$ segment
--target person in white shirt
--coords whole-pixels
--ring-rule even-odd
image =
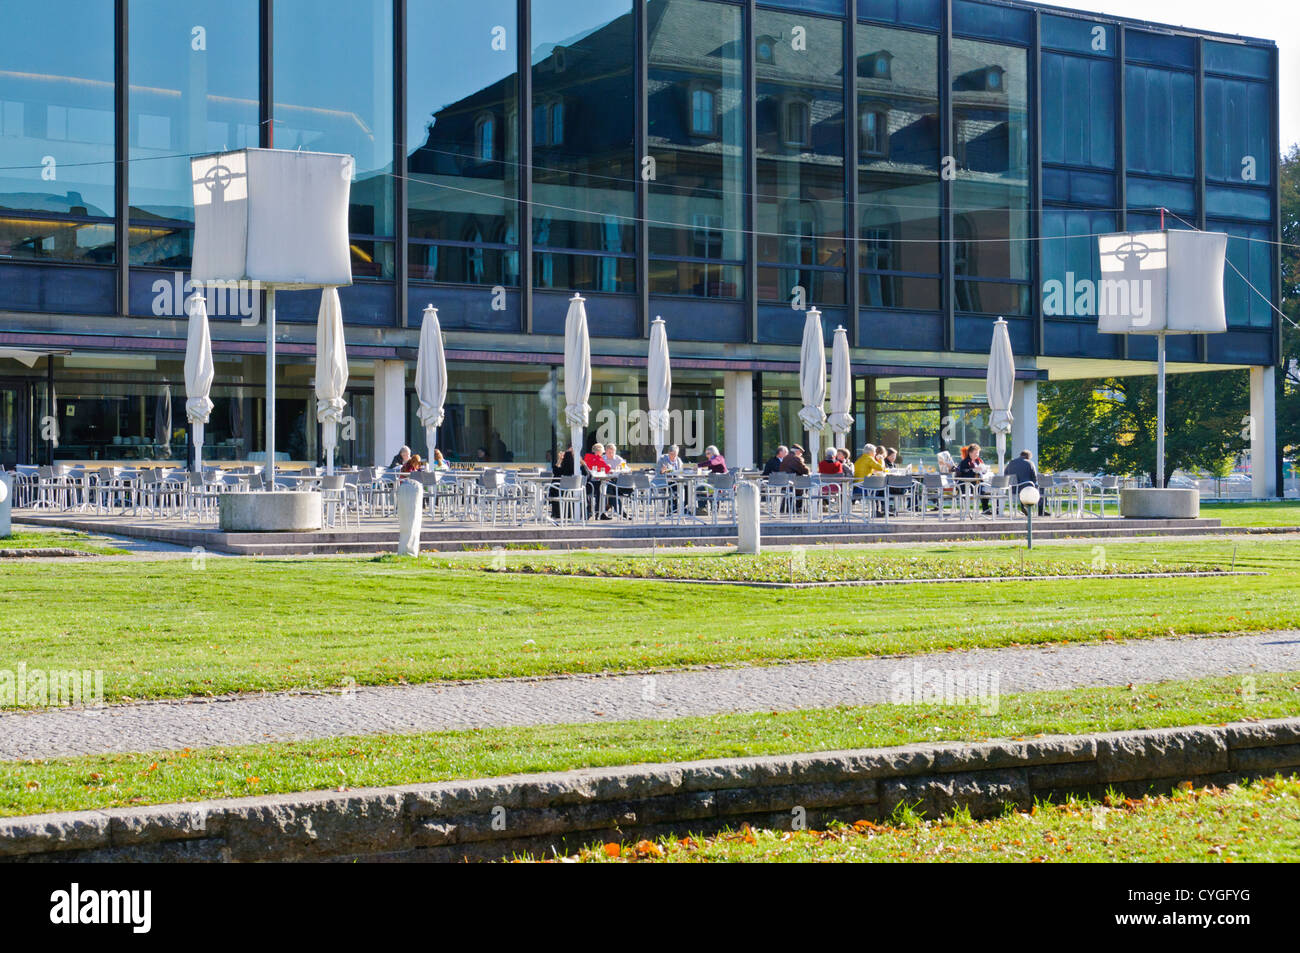
[[[618,454],[616,445],[610,443],[605,445],[604,459],[609,466],[611,471],[616,471],[626,465],[626,460]]]

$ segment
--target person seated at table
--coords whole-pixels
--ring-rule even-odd
[[[838,456],[838,452],[835,448],[829,447],[818,465],[818,474],[824,476],[839,476],[844,474],[844,468]],[[839,483],[825,483],[820,490],[824,494],[833,494],[839,491]]]
[[[389,464],[389,469],[401,469],[409,460],[411,456],[411,451],[409,446],[403,445]]]
[[[422,471],[425,469],[424,464],[419,454],[409,455],[407,460],[401,466],[400,472],[407,473]]]
[[[962,458],[957,466],[955,475],[958,479],[971,481],[968,485],[973,486],[980,498],[982,513],[988,513],[990,508],[987,492],[981,482],[985,468],[979,457],[981,448],[977,443],[961,448]]]
[[[603,457],[611,471],[617,471],[626,465],[626,460],[617,453],[617,448],[615,444],[610,443],[605,445]]]
[[[609,473],[611,469],[609,465],[604,458],[604,445],[597,443],[592,445],[591,450],[583,456],[582,461],[589,471],[593,473]]]
[[[659,476],[666,476],[672,474],[680,473],[682,469],[682,462],[679,456],[679,445],[673,444],[666,448],[663,454],[661,454],[656,463],[656,471]]]
[[[1005,465],[1003,473],[1010,479],[1013,494],[1017,500],[1021,488],[1031,485],[1037,487],[1037,471],[1032,461],[1032,456],[1029,451],[1025,450]],[[1044,502],[1041,495],[1037,506],[1039,516],[1044,515]],[[1027,513],[1027,507],[1021,504],[1021,511]]]
[[[680,458],[678,445],[674,444],[667,447],[663,453],[657,458],[655,469],[654,484],[661,487],[672,486],[669,477],[680,474],[682,470],[682,462]],[[675,514],[678,508],[677,492],[673,491],[669,496],[668,513]]]
[[[575,472],[574,463],[574,454],[571,446],[563,450],[559,458],[552,466],[552,474],[556,481],[548,487],[548,495],[551,501],[550,506],[552,519],[556,520],[560,519],[560,506],[558,501],[559,493],[559,478],[569,476],[573,476]]]
[[[769,476],[773,473],[779,471],[784,460],[789,452],[788,447],[781,445],[776,448],[775,455],[765,463],[762,472],[762,476]]]
[[[792,473],[799,476],[809,476],[810,471],[803,458],[805,450],[799,445],[795,444],[790,447],[789,453],[783,461],[779,472]]]
[[[875,455],[877,449],[875,445],[868,443],[863,446],[860,456],[855,460],[853,470],[856,479],[862,480],[877,473],[881,472],[881,466]]]
[[[886,469],[891,469],[901,465],[899,454],[897,448],[887,448],[885,453],[884,464]]]
[[[433,456],[429,466],[431,470],[440,472],[449,470],[449,466],[441,451],[435,448],[433,451]]]
[[[937,453],[936,458],[939,474],[952,474],[956,467],[950,452],[946,450],[942,450]]]
[[[708,469],[711,473],[719,473],[724,474],[728,472],[726,461],[716,446],[710,445],[705,448],[704,452],[702,465]]]

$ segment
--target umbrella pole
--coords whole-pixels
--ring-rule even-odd
[[[274,286],[266,290],[266,312],[267,338],[266,361],[266,393],[265,402],[266,412],[264,445],[266,454],[264,472],[265,484],[269,490],[275,490],[275,424],[276,420],[275,397],[275,298],[276,292]]]
[[[819,439],[820,435],[818,431],[808,430],[809,444],[809,458],[806,462],[810,469],[815,472],[820,459]]]
[[[1004,462],[1006,439],[1006,435],[1000,432],[996,434],[996,446],[998,457],[998,473],[1001,474],[1004,469]]]
[[[1166,400],[1166,361],[1165,334],[1157,334],[1157,349],[1158,353],[1157,368],[1157,417],[1155,486],[1160,489],[1164,487]]]
[[[193,472],[202,473],[202,451],[205,424],[197,421],[192,424],[192,430],[194,445],[194,468]]]

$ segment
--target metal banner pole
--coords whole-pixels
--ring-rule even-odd
[[[1157,337],[1158,359],[1157,414],[1158,418],[1156,440],[1156,464],[1155,487],[1164,488],[1165,442],[1166,410],[1166,360],[1165,335],[1161,332]]]
[[[275,375],[276,359],[275,330],[276,308],[275,300],[276,290],[273,286],[266,291],[266,311],[267,337],[266,360],[266,405],[265,438],[264,442],[266,457],[266,464],[264,470],[268,490],[275,490],[275,424],[276,420],[275,399]]]

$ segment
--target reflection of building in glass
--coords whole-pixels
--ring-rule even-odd
[[[385,464],[402,441],[424,451],[405,385],[424,305],[438,306],[452,374],[444,449],[458,459],[541,463],[555,447],[562,319],[571,292],[588,295],[596,370],[592,411],[629,412],[642,405],[645,334],[656,313],[666,318],[675,363],[674,409],[696,412],[731,463],[756,460],[799,435],[796,372],[805,305],[821,308],[827,331],[846,326],[854,349],[856,442],[883,440],[923,459],[943,444],[987,437],[979,394],[992,319],[1007,317],[1019,370],[1016,442],[1033,448],[1035,380],[1150,371],[1149,344],[1098,334],[1091,319],[1043,311],[1046,284],[1099,278],[1095,234],[1168,225],[1228,233],[1227,334],[1170,343],[1173,371],[1250,366],[1265,392],[1276,350],[1277,250],[1277,53],[1274,44],[1023,4],[952,0],[859,0],[851,20],[838,0],[747,5],[723,0],[480,0],[468,5],[411,0],[275,0],[268,61],[260,59],[260,0],[126,0],[122,5],[46,0],[8,10],[0,42],[0,347],[25,348],[22,361],[0,357],[0,463],[57,459],[139,459],[161,452],[153,410],[164,381],[177,382],[183,329],[172,306],[192,259],[189,155],[260,145],[348,153],[357,159],[350,214],[354,285],[341,290],[352,358],[349,409],[355,426],[340,459]],[[233,315],[213,319],[217,378],[207,460],[241,459],[261,447],[261,350]],[[315,305],[310,295],[282,294],[281,446],[314,459],[319,444],[309,406]],[[60,446],[41,439],[43,417],[58,417]],[[122,51],[116,50],[115,6],[128,13]],[[183,453],[182,425],[169,446]]]

